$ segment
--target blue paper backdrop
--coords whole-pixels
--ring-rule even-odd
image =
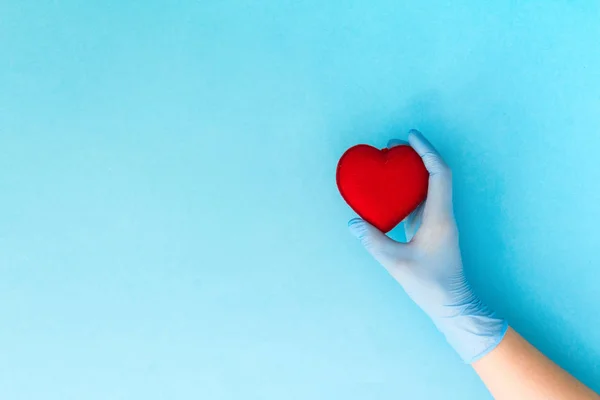
[[[337,193],[334,178],[336,162],[346,148],[359,142],[382,146],[392,137],[404,138],[409,128],[419,128],[431,139],[454,169],[455,203],[467,271],[477,291],[535,345],[596,390],[600,390],[600,233],[600,4],[590,1],[481,2],[477,1],[143,1],[5,0],[0,2],[0,393],[1,399],[262,399],[484,399],[490,397],[472,370],[460,361],[425,316],[347,232],[346,221],[354,215]]]

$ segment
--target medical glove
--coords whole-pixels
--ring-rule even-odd
[[[404,222],[407,243],[394,241],[376,228],[360,218],[352,219],[349,223],[350,232],[357,237],[369,253],[399,282],[410,297],[431,319],[465,363],[471,363],[479,359],[496,347],[502,339],[508,327],[506,321],[496,316],[476,295],[465,278],[459,245],[459,237],[452,206],[452,182],[451,171],[431,144],[418,131],[412,130],[409,134],[409,143],[421,157],[429,173],[429,182],[427,198]],[[387,147],[401,144],[400,140],[391,140]]]

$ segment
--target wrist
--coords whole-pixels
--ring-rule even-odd
[[[504,337],[508,328],[508,322],[502,318],[465,315],[449,320],[440,321],[436,322],[436,326],[444,335],[447,341],[456,351],[465,363],[470,364],[480,359],[497,347]]]
[[[433,318],[433,322],[466,364],[470,364],[480,359],[494,349],[502,340],[508,328],[506,320],[498,316],[469,290],[468,296],[462,295],[460,301],[444,306],[444,312]]]

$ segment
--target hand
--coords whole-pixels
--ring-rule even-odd
[[[424,310],[465,362],[472,363],[494,349],[502,339],[507,329],[507,323],[499,318],[478,299],[465,279],[459,246],[459,236],[453,213],[451,171],[431,144],[416,129],[409,132],[409,143],[422,158],[430,176],[427,199],[404,221],[407,243],[394,241],[376,228],[360,218],[352,219],[349,223],[350,230],[361,242],[366,249],[402,286],[411,299]],[[401,141],[393,140],[387,146],[400,145]]]

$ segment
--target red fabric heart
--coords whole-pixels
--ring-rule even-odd
[[[350,148],[343,154],[338,163],[336,175],[337,186],[343,198],[356,213],[362,218],[384,232],[388,232],[405,218],[426,198],[429,174],[424,165],[421,158],[410,146],[402,145],[380,150],[368,145],[361,144]]]

